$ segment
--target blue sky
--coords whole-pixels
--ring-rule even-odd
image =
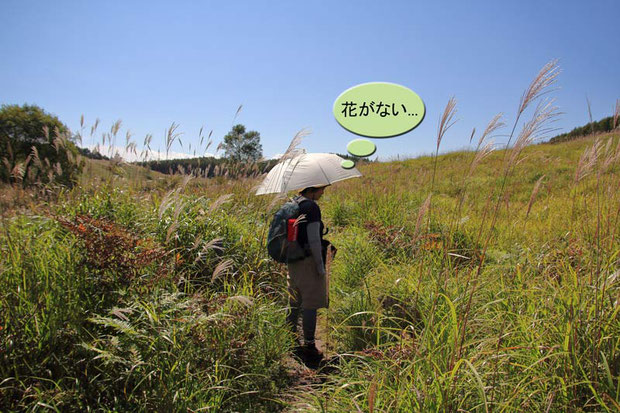
[[[88,126],[97,118],[101,119],[100,132],[107,131],[116,119],[124,121],[119,143],[124,145],[124,133],[129,128],[139,148],[147,132],[153,134],[152,149],[165,148],[164,133],[173,121],[180,124],[184,149],[176,143],[171,150],[185,153],[189,142],[196,148],[200,126],[213,131],[215,146],[231,127],[239,104],[244,106],[235,122],[260,132],[264,153],[267,157],[284,151],[292,137],[303,127],[313,130],[301,146],[312,152],[346,152],[347,142],[358,137],[340,127],[332,115],[332,104],[341,92],[361,82],[384,81],[401,84],[415,91],[426,102],[426,117],[420,126],[405,135],[388,139],[374,139],[380,159],[427,154],[434,151],[438,118],[451,95],[457,97],[458,121],[442,141],[442,152],[467,147],[472,127],[480,131],[497,112],[505,112],[505,122],[512,124],[521,94],[541,67],[556,57],[562,70],[553,96],[563,115],[555,125],[565,132],[588,121],[586,95],[590,101],[594,119],[610,116],[620,92],[620,25],[616,24],[620,9],[619,1],[553,1],[329,2],[92,1],[25,1],[3,0],[0,4],[0,104],[36,104],[55,114],[73,130],[78,130],[82,113]]]

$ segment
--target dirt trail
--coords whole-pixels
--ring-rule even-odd
[[[333,357],[333,345],[326,344],[326,318],[323,316],[319,316],[317,322],[316,346],[324,355],[324,359],[320,363],[304,360],[299,354],[290,356],[284,361],[287,368],[287,374],[291,379],[290,385],[282,395],[282,400],[290,405],[282,410],[287,413],[298,412],[307,412],[314,408],[306,402],[310,394],[314,394],[316,398],[320,397],[320,390],[322,385],[328,377],[330,369],[325,367],[325,362]]]

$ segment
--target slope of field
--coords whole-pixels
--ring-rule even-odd
[[[2,410],[193,411],[208,409],[219,411],[614,411],[620,408],[620,309],[619,214],[620,140],[617,134],[583,138],[561,144],[529,146],[520,153],[498,151],[485,156],[471,151],[393,162],[358,165],[365,177],[329,186],[320,202],[330,239],[339,249],[330,271],[331,307],[320,314],[320,335],[331,362],[323,378],[290,360],[294,342],[284,323],[286,307],[286,268],[269,260],[264,246],[269,220],[283,200],[252,195],[258,179],[234,180],[160,176],[137,167],[117,171],[108,163],[92,163],[79,187],[28,205],[28,210],[3,214],[0,236],[0,406]]]

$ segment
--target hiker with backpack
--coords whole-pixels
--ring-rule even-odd
[[[322,353],[316,348],[315,337],[317,309],[328,307],[328,279],[326,271],[327,251],[335,255],[335,249],[323,236],[326,232],[321,217],[321,211],[317,203],[324,191],[325,186],[304,188],[299,195],[283,205],[275,215],[270,227],[268,239],[268,252],[277,262],[288,263],[288,282],[289,304],[287,321],[295,335],[297,335],[297,325],[300,314],[302,316],[303,340],[302,353],[306,359],[315,361],[322,359]]]
[[[323,241],[324,225],[321,219],[321,212],[317,202],[323,194],[325,187],[309,187],[300,192],[300,196],[296,198],[299,206],[299,213],[306,217],[298,222],[297,241],[306,254],[304,258],[288,262],[288,277],[289,309],[287,320],[293,332],[297,335],[297,324],[300,313],[302,317],[303,337],[304,344],[302,350],[305,356],[312,359],[322,359],[322,353],[316,348],[315,339],[317,309],[328,307],[327,277],[325,263],[328,244]]]
[[[304,188],[298,196],[287,202],[276,212],[270,225],[267,242],[268,253],[275,261],[288,264],[288,281],[289,305],[287,321],[296,336],[298,318],[302,315],[303,337],[303,345],[301,349],[306,360],[317,361],[322,358],[321,352],[316,348],[315,339],[317,308],[328,308],[329,302],[328,292],[329,280],[325,263],[335,255],[336,250],[328,241],[323,239],[325,228],[321,220],[321,211],[317,203],[323,194],[326,186],[343,180],[363,176],[354,168],[345,169],[342,165],[343,159],[334,154],[320,153],[308,153],[304,151],[295,156],[287,157],[271,169],[256,191],[257,195],[277,193],[284,194],[289,191]]]

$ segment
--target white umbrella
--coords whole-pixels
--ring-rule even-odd
[[[340,165],[344,159],[334,154],[322,153],[303,153],[290,159],[287,159],[277,164],[268,174],[256,191],[257,195],[276,193],[283,193],[293,190],[302,189],[308,187],[317,187],[329,185],[342,180],[363,176],[356,168],[346,169]]]

